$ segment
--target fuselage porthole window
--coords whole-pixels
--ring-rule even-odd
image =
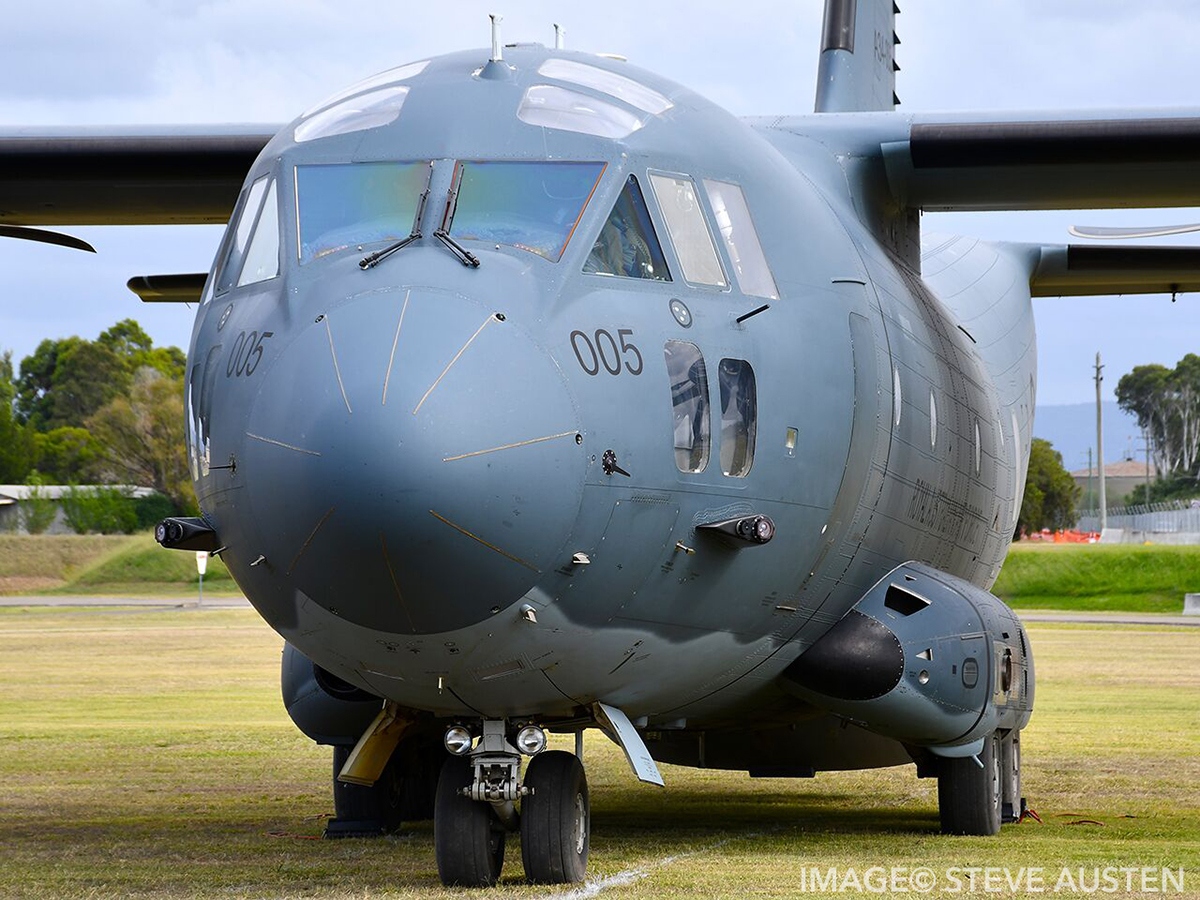
[[[630,174],[584,265],[583,272],[589,274],[645,279],[668,282],[672,280],[637,178]]]
[[[680,472],[697,473],[704,471],[708,461],[710,440],[709,403],[709,391],[704,359],[698,347],[690,342],[667,341],[664,348],[673,412],[673,442],[676,465]]]
[[[755,375],[749,361],[726,358],[719,363],[719,387],[721,407],[721,424],[720,455],[723,474],[733,477],[745,477],[749,473],[753,463],[757,425],[757,408]]]
[[[668,236],[680,265],[684,279],[689,283],[725,289],[728,285],[693,179],[684,175],[651,173],[649,177],[668,232]]]
[[[704,179],[703,183],[716,219],[718,230],[725,244],[739,286],[744,294],[775,300],[779,297],[777,287],[764,253],[741,187],[733,183]]]
[[[216,295],[223,294],[236,285],[246,250],[262,204],[269,177],[265,175],[254,181],[244,196],[245,200],[231,221],[229,238],[224,251],[224,257],[217,273]]]
[[[975,456],[975,470],[977,475],[981,473],[981,444],[980,425],[977,417],[974,422]]]

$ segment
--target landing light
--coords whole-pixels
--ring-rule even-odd
[[[444,737],[444,745],[448,752],[456,756],[463,756],[471,750],[473,741],[471,733],[461,725],[452,725],[446,731]]]
[[[516,742],[518,750],[525,755],[532,756],[540,752],[545,748],[547,741],[546,735],[543,729],[535,725],[528,725],[521,729],[517,735]]]

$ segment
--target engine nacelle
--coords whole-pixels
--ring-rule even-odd
[[[897,567],[881,580],[837,623],[782,673],[781,684],[804,700],[878,734],[952,756],[997,729],[1020,729],[1029,721],[1034,697],[1034,668],[1027,637],[1018,617],[999,599],[975,585],[922,564],[910,562]]]
[[[318,666],[289,644],[285,643],[282,656],[281,687],[284,705],[296,726],[307,736],[318,744],[335,745],[354,745],[381,710],[382,700],[340,679]]]

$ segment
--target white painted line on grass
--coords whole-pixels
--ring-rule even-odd
[[[736,840],[752,839],[761,836],[762,832],[754,832],[723,839],[685,852],[667,856],[643,866],[624,870],[613,875],[588,880],[582,885],[568,891],[545,895],[543,900],[587,900],[610,888],[627,886],[650,876],[654,870],[664,868],[684,859],[713,851]]]

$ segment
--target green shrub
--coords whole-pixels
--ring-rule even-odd
[[[82,488],[72,486],[62,498],[61,503],[65,517],[70,527],[78,534],[96,533],[109,534],[117,533],[130,534],[136,530],[138,522],[134,499],[121,489],[108,487]]]
[[[136,530],[143,530],[152,528],[165,518],[177,515],[178,511],[172,501],[164,495],[159,493],[155,493],[148,496],[135,498],[133,502],[136,518]]]
[[[46,531],[53,522],[56,516],[58,506],[57,502],[49,498],[38,483],[34,482],[31,486],[28,498],[20,504],[21,523],[25,531],[30,534],[41,534]]]

